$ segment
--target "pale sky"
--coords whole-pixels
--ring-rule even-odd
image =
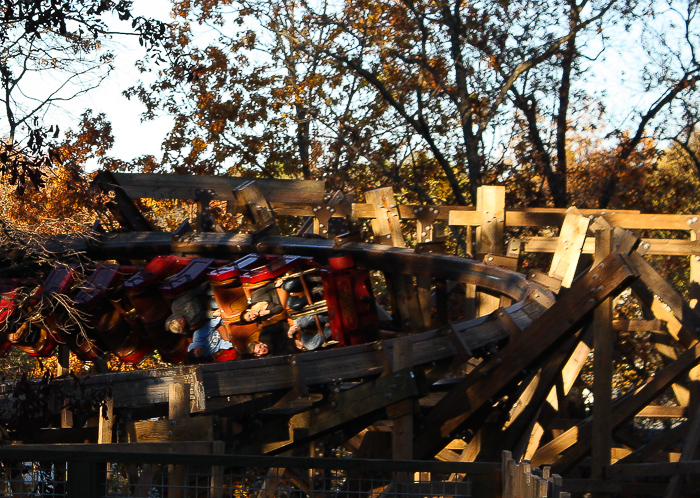
[[[151,154],[157,157],[161,156],[160,146],[170,124],[168,117],[141,123],[140,116],[145,107],[135,99],[130,101],[121,93],[136,82],[142,77],[134,67],[134,62],[143,56],[145,50],[139,45],[138,40],[134,37],[126,40],[115,40],[115,44],[122,49],[115,49],[116,59],[116,69],[102,86],[81,99],[78,105],[71,103],[70,107],[78,115],[88,108],[92,108],[94,114],[105,113],[112,124],[115,143],[110,156],[127,161],[146,154]],[[168,22],[171,5],[170,0],[135,0],[134,5],[134,14],[157,19]],[[125,30],[129,27],[118,27],[114,29]],[[129,21],[126,26],[131,26]]]

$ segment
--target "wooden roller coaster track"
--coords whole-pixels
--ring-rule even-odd
[[[477,208],[452,208],[444,206],[399,206],[389,188],[367,192],[364,205],[322,190],[316,182],[305,182],[101,173],[95,183],[113,194],[113,213],[123,228],[119,232],[53,237],[46,245],[57,253],[78,251],[97,261],[139,262],[165,254],[233,260],[248,254],[297,255],[324,261],[339,255],[351,255],[357,268],[381,274],[387,283],[393,328],[378,341],[287,356],[267,357],[197,365],[180,365],[155,370],[97,374],[86,378],[62,377],[48,384],[55,402],[55,418],[64,428],[8,434],[6,439],[37,444],[95,442],[106,444],[200,441],[225,441],[226,452],[240,454],[276,454],[322,441],[344,444],[362,457],[378,452],[371,441],[386,433],[395,441],[377,454],[383,458],[499,461],[501,449],[571,476],[590,471],[592,479],[570,479],[571,490],[614,490],[624,480],[636,479],[634,465],[661,459],[694,462],[695,453],[682,447],[700,438],[700,415],[693,412],[697,397],[694,368],[700,360],[700,314],[644,259],[644,254],[690,256],[691,298],[699,279],[698,217],[570,210],[506,210],[501,188],[481,187]],[[658,371],[625,394],[613,396],[611,368],[615,333],[624,330],[649,331],[664,364]],[[155,231],[132,200],[141,197],[196,200],[195,231],[185,225],[173,233]],[[70,427],[61,399],[107,388],[109,417],[97,417],[95,426]],[[593,348],[594,406],[580,418],[563,419],[566,399]],[[253,229],[248,233],[223,233],[207,211],[212,201],[229,202],[229,210],[247,216]],[[612,301],[624,290],[632,292],[645,316],[613,320]],[[334,219],[369,220],[374,244],[331,229]],[[634,418],[676,419],[667,431],[654,431],[652,440],[643,440],[630,431]],[[449,226],[472,259],[441,254],[440,225]],[[279,236],[274,221],[280,214],[305,219],[295,236]],[[552,226],[558,237],[527,234],[503,243],[507,228],[539,227]],[[687,239],[643,239],[630,230],[674,230],[691,234]],[[549,271],[522,267],[522,254],[551,253]],[[450,321],[447,300],[458,287],[467,318]],[[659,489],[669,497],[689,490],[676,475]],[[415,227],[413,248],[407,248],[403,233],[408,223]],[[669,407],[657,401],[670,392],[677,398]],[[389,420],[390,432],[367,430]],[[11,412],[13,400],[5,396],[0,408]]]

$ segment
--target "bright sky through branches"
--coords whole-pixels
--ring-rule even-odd
[[[115,141],[114,146],[109,153],[112,157],[127,161],[148,154],[160,157],[161,153],[160,146],[171,124],[170,118],[166,116],[152,121],[141,122],[140,115],[145,109],[140,102],[128,99],[122,95],[123,91],[135,84],[142,76],[135,67],[135,63],[145,55],[145,49],[140,46],[136,36],[114,37],[112,42],[115,55],[115,69],[101,87],[78,101],[70,102],[65,108],[70,111],[70,123],[65,127],[74,127],[78,122],[80,114],[87,109],[92,109],[94,114],[105,113],[112,124]],[[170,13],[173,4],[168,0],[135,0],[133,15],[156,19],[166,22],[171,22]],[[116,30],[127,31],[131,21],[123,22],[115,21],[112,27]]]

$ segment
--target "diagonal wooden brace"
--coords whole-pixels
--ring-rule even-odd
[[[576,325],[601,302],[637,276],[637,272],[625,255],[615,252],[609,256],[592,272],[579,279],[565,295],[521,333],[511,337],[509,342],[500,353],[501,364],[492,365],[493,359],[483,367],[492,374],[485,378],[476,372],[469,375],[449,392],[426,416],[425,429],[414,441],[414,454],[416,458],[427,458],[433,456],[446,445],[451,434],[465,426],[486,404],[504,388],[521,377],[523,372],[560,340],[577,331]]]

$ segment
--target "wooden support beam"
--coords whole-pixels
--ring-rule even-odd
[[[218,176],[164,174],[149,174],[111,173],[115,181],[132,198],[175,199],[195,200],[196,196],[195,191],[204,189],[213,191],[215,200],[234,201],[232,190],[252,179],[244,177]],[[323,182],[307,180],[293,180],[257,178],[255,180],[265,197],[274,202],[317,202],[322,199],[325,194]]]
[[[429,243],[435,241],[435,233],[434,224],[440,213],[440,208],[433,206],[421,206],[413,209],[413,212],[416,218],[416,240],[420,243]]]
[[[408,398],[386,408],[387,412],[393,420],[392,439],[392,458],[396,460],[410,460],[413,458],[412,451],[413,429],[413,398]],[[412,367],[412,343],[406,339],[395,342],[393,354],[393,362],[394,370],[397,371]]]
[[[504,253],[505,202],[505,187],[499,186],[482,186],[477,188],[477,212],[481,213],[481,221],[476,230],[476,249],[477,257],[482,257],[486,254],[500,255]],[[476,307],[476,316],[483,316],[491,313],[501,305],[499,298],[483,292],[477,292],[475,297]]]
[[[120,175],[103,170],[97,174],[92,183],[97,186],[104,192],[109,192],[113,193],[114,197],[108,204],[109,209],[122,228],[131,231],[153,231],[154,227],[143,215],[140,210],[133,201],[133,197],[124,189],[119,180]]]
[[[586,232],[590,223],[590,219],[582,215],[580,211],[574,207],[570,207],[567,211],[560,233],[548,276],[561,281],[561,286],[566,288],[570,287],[576,274],[576,270],[586,237]]]
[[[101,408],[98,417],[98,444],[112,443],[114,420],[114,401],[111,397],[106,399],[104,408]]]
[[[395,318],[402,330],[414,333],[422,332],[426,330],[423,310],[419,296],[418,289],[415,284],[412,275],[396,272],[385,273],[387,285],[391,294]]]
[[[639,463],[643,462],[669,446],[677,442],[686,436],[690,424],[686,421],[664,432],[656,438],[641,446],[628,455],[619,460],[615,464],[627,465],[625,464]],[[608,475],[609,469],[606,469],[606,475]]]
[[[155,420],[124,423],[123,433],[118,442],[133,443],[144,443],[190,441],[204,441],[216,439],[216,417],[206,416],[200,416],[193,418],[186,418],[178,420]]]
[[[384,188],[376,189],[365,192],[365,198],[367,203],[374,206],[374,217],[371,224],[376,243],[388,244],[397,247],[405,247],[405,242],[400,223],[400,218],[398,209],[393,190],[390,186]]]
[[[177,420],[189,417],[190,413],[190,391],[191,387],[189,383],[182,382],[180,383],[174,383],[169,386],[169,413],[168,418],[172,420]]]
[[[634,252],[630,256],[641,274],[640,278],[632,287],[633,292],[643,303],[651,309],[656,318],[666,321],[668,331],[687,348],[696,341],[699,335],[700,321],[696,312],[690,308],[689,304],[670,286],[642,256]],[[673,315],[668,314],[667,305],[670,309]]]
[[[647,245],[645,254],[654,255],[679,256],[700,255],[700,246],[696,241],[692,241],[679,239],[641,239],[642,245]],[[524,237],[522,239],[524,253],[554,253],[558,245],[558,238],[554,237]],[[594,254],[595,249],[594,237],[587,237],[583,247],[583,254]]]
[[[364,383],[349,390],[336,394],[333,403],[321,410],[311,410],[291,417],[288,422],[288,438],[284,440],[270,441],[263,441],[243,450],[263,453],[278,452],[317,437],[331,430],[336,430],[345,424],[350,423],[359,418],[408,398],[417,397],[419,393],[411,367]]]
[[[502,438],[504,448],[514,448],[516,459],[521,459],[525,453],[536,424],[544,425],[555,416],[559,407],[555,384],[565,374],[567,362],[571,360],[581,339],[581,332],[579,332],[566,341],[533,372],[531,380],[511,409],[508,422],[504,426],[504,432]],[[566,386],[561,386],[561,393],[565,390]]]
[[[613,253],[592,272],[584,276],[572,287],[572,291],[563,296],[555,305],[547,310],[523,333],[511,338],[497,358],[488,362],[450,391],[426,417],[426,430],[415,439],[414,452],[420,459],[432,456],[444,446],[449,435],[462,426],[495,395],[504,387],[520,377],[525,369],[529,368],[535,360],[558,340],[575,331],[576,324],[600,302],[618,289],[636,275],[623,254]]]
[[[233,192],[236,208],[239,212],[243,212],[246,216],[251,224],[252,228],[257,231],[264,230],[270,230],[269,235],[275,234],[279,234],[273,210],[265,196],[256,182],[257,181],[248,181],[236,187]]]
[[[593,318],[594,354],[593,370],[594,374],[593,389],[594,398],[592,432],[592,478],[603,478],[603,468],[611,463],[612,434],[611,417],[612,389],[613,345],[614,338],[611,324],[612,320],[612,299],[609,297],[599,304],[595,310]],[[595,264],[599,264],[611,253],[613,244],[612,227],[608,226],[595,230],[596,249]]]
[[[640,411],[680,377],[700,361],[700,344],[696,343],[693,347],[686,351],[674,362],[665,367],[631,395],[623,398],[613,403],[611,425],[615,427],[628,420]],[[539,449],[534,455],[532,460],[535,465],[551,464],[556,471],[562,473],[584,457],[591,447],[591,419],[590,417],[573,428],[565,432]]]
[[[684,326],[688,328],[688,332],[693,335],[689,342],[700,337],[700,314],[694,310],[684,298],[672,287],[670,283],[659,275],[654,269],[640,254],[632,252],[631,255],[632,260],[640,272],[640,279],[655,295],[659,296],[660,300],[670,307],[676,317]]]

